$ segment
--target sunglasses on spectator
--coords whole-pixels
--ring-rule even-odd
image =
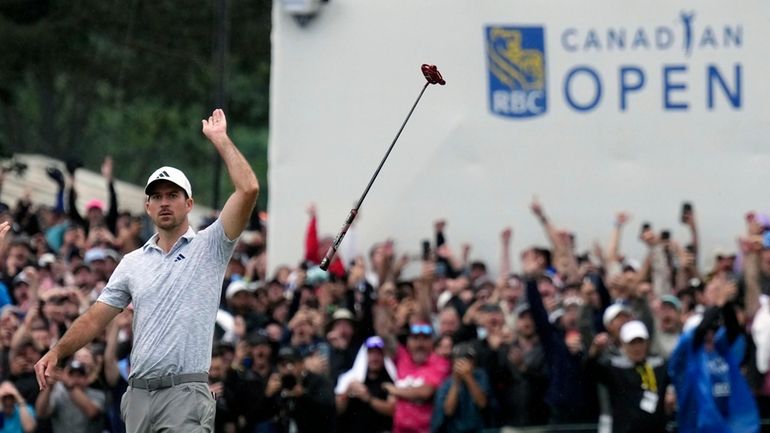
[[[432,335],[433,331],[431,326],[427,324],[414,324],[410,326],[410,334],[413,335]]]

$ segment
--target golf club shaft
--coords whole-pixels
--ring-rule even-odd
[[[415,101],[389,147],[355,206],[350,212],[345,222],[341,228],[320,264],[321,270],[327,270],[340,244],[348,230],[352,224],[365,198],[400,136],[425,91],[430,83],[426,82]]]

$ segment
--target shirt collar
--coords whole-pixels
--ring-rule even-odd
[[[156,249],[162,251],[162,249],[158,246],[157,241],[160,235],[156,232],[143,246],[142,249],[145,253],[149,249]],[[180,237],[172,248],[172,250],[177,246],[182,239],[189,243],[196,235],[196,233],[191,226],[188,226],[188,230]]]

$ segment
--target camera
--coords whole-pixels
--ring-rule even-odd
[[[73,360],[69,363],[68,367],[71,374],[78,374],[83,376],[87,376],[87,371],[85,365],[81,362],[77,360]]]
[[[291,374],[285,374],[281,375],[281,389],[286,390],[290,390],[294,388],[297,384],[297,378],[295,375]]]

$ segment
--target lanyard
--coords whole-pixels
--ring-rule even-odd
[[[651,366],[648,362],[645,362],[643,366],[637,366],[636,369],[640,376],[642,381],[642,389],[656,393],[658,390],[657,383],[653,368]]]

